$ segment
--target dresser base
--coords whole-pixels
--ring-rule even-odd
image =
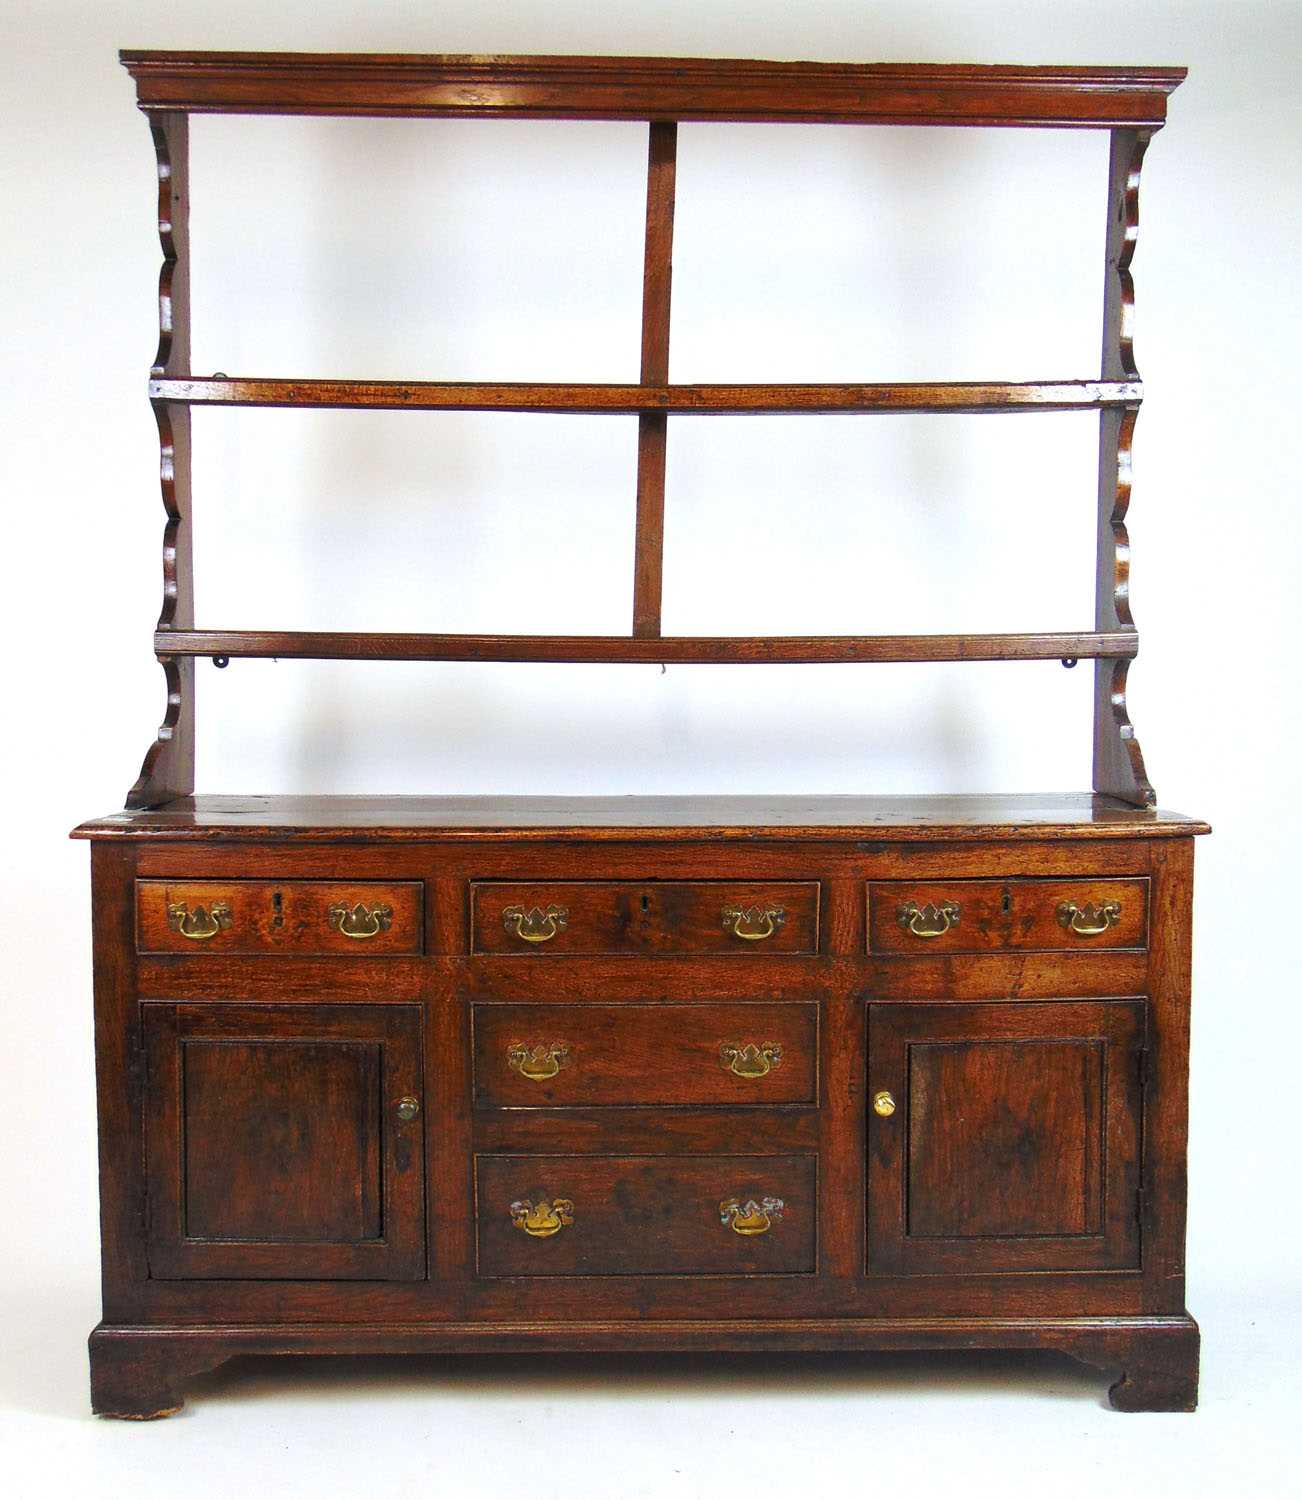
[[[322,1355],[1049,1349],[1119,1373],[1112,1405],[1127,1410],[1193,1409],[1199,1336],[1184,1307],[1185,1140],[1193,835],[1205,825],[1100,799],[636,799],[560,801],[243,799],[116,815],[78,830],[91,838],[105,1320],[90,1340],[94,1411],[145,1420],[179,1410],[186,1381],[240,1354]]]
[[[183,1407],[183,1383],[241,1355],[325,1355],[505,1353],[544,1349],[554,1352],[825,1352],[1017,1349],[1059,1351],[1100,1369],[1123,1371],[1108,1393],[1113,1407],[1121,1411],[1194,1411],[1197,1401],[1200,1332],[1192,1317],[1063,1319],[794,1319],[765,1323],[689,1321],[617,1321],[554,1323],[453,1323],[388,1325],[234,1326],[223,1328],[97,1326],[90,1338],[92,1402],[96,1415],[145,1421],[173,1415]]]

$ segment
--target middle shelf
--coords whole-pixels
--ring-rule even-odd
[[[839,384],[713,384],[507,383],[236,378],[221,375],[212,377],[156,378],[149,382],[150,399],[190,406],[333,408],[489,411],[592,414],[611,413],[740,414],[750,412],[777,414],[857,412],[974,413],[1099,410],[1138,406],[1143,397],[1141,381],[1068,380],[1029,382],[955,382]]]
[[[1138,634],[1127,630],[1017,634],[985,634],[763,637],[495,635],[296,631],[255,631],[161,628],[153,636],[157,656],[439,661],[736,664],[1010,661],[1134,658],[1138,651]]]

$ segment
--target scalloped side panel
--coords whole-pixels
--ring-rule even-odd
[[[156,156],[158,187],[158,231],[162,257],[159,279],[159,342],[152,373],[156,377],[189,374],[188,159],[188,120],[184,114],[170,113],[151,117],[149,123]],[[163,594],[159,620],[160,628],[193,625],[193,601],[190,532],[190,416],[188,407],[152,402],[159,433],[159,481],[166,518],[163,540]],[[128,809],[149,808],[194,791],[194,669],[192,659],[158,658],[166,676],[166,711],[125,804]]]
[[[129,811],[151,808],[193,793],[194,697],[194,659],[165,658],[159,660],[165,674],[167,695],[165,713],[155,738],[144,758],[139,776],[126,798],[125,806]]]
[[[1113,131],[1109,178],[1109,202],[1102,361],[1104,378],[1140,379],[1134,353],[1134,286],[1131,267],[1138,240],[1140,178],[1150,132]],[[1096,629],[1135,628],[1130,597],[1130,541],[1126,524],[1132,490],[1132,448],[1139,407],[1134,405],[1100,414],[1099,525],[1096,588]],[[1141,806],[1155,806],[1157,796],[1147,776],[1142,751],[1129,715],[1126,697],[1129,660],[1096,662],[1094,720],[1094,789]]]

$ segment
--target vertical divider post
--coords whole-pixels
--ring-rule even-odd
[[[668,383],[671,298],[673,224],[675,203],[677,124],[672,121],[651,121],[649,137],[640,381],[645,385],[664,385]],[[639,416],[633,619],[633,637],[652,638],[661,635],[665,484],[668,416],[665,412],[644,412]]]

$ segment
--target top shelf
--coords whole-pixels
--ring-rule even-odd
[[[123,50],[119,57],[136,82],[139,107],[148,111],[267,114],[811,123],[1157,129],[1165,122],[1167,97],[1187,75],[1184,67],[1036,67],[880,63],[861,65],[689,58],[579,57],[463,55],[186,52]]]

